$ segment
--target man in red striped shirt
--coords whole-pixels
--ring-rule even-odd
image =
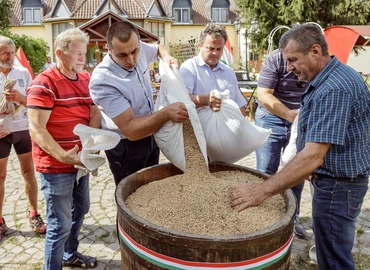
[[[80,138],[72,132],[77,123],[94,127],[100,127],[101,116],[100,112],[91,100],[88,87],[90,79],[89,73],[83,71],[88,41],[87,34],[78,29],[68,29],[57,36],[54,47],[57,58],[57,66],[50,68],[37,76],[27,91],[27,105],[29,118],[30,132],[33,144],[32,151],[35,166],[41,177],[41,186],[46,202],[48,228],[45,241],[44,262],[44,269],[61,270],[63,266],[90,268],[94,268],[97,264],[96,258],[85,256],[77,252],[79,243],[78,237],[85,215],[88,211],[90,206],[89,191],[89,174],[76,181],[77,172],[76,165],[83,166],[77,154],[81,147]]]

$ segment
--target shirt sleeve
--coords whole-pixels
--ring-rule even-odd
[[[49,77],[43,75],[43,74],[39,74],[35,79],[28,88],[27,91],[27,108],[35,108],[33,107],[48,109],[52,109],[54,106],[55,98],[55,94],[51,89],[52,82]]]
[[[143,53],[144,52],[146,54],[146,58],[149,64],[150,63],[158,60],[158,52],[159,46],[156,44],[148,44],[140,41],[141,48],[141,52],[139,53]]]
[[[187,90],[189,94],[194,94],[194,92],[196,88],[196,72],[193,68],[192,61],[193,63],[193,59],[190,59],[186,61],[180,66],[179,72],[183,80]]]
[[[90,94],[94,104],[98,105],[99,109],[110,118],[114,118],[118,116],[129,108],[130,108],[130,103],[121,92],[119,88],[119,82],[115,83],[115,79],[113,75],[108,75],[111,74],[107,71],[105,74],[103,69],[98,73],[93,73],[92,79],[90,81]]]
[[[279,55],[275,53],[271,53],[271,54],[267,56],[262,65],[258,80],[258,87],[270,89],[275,89],[276,86],[278,82],[279,76],[280,58],[278,57]]]

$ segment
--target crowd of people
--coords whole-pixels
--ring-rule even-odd
[[[149,64],[161,58],[167,63],[178,67],[191,99],[197,108],[206,106],[217,112],[222,109],[222,101],[214,92],[228,90],[244,117],[246,101],[238,88],[235,73],[232,68],[220,62],[227,36],[225,27],[210,22],[200,34],[199,54],[181,64],[164,45],[142,43],[137,28],[129,22],[115,22],[106,33],[108,53],[90,75],[84,68],[89,39],[87,34],[76,28],[66,30],[56,37],[54,46],[57,63],[53,66],[50,56],[43,72],[32,81],[28,70],[13,65],[15,46],[11,39],[0,36],[0,82],[4,85],[7,80],[17,80],[16,84],[2,93],[4,99],[15,106],[12,119],[12,132],[0,134],[0,239],[7,229],[2,213],[7,160],[13,145],[19,159],[29,205],[26,211],[28,223],[39,233],[46,233],[44,252],[44,269],[57,270],[65,266],[87,268],[95,268],[98,262],[96,258],[78,253],[80,230],[90,205],[88,173],[77,181],[77,166],[83,166],[77,153],[82,149],[80,139],[72,132],[75,125],[81,124],[118,133],[121,139],[116,147],[105,152],[116,186],[125,177],[143,168],[158,164],[160,151],[152,135],[168,121],[184,123],[189,117],[186,107],[182,102],[173,103],[155,112],[151,83],[161,79],[149,68]],[[309,179],[314,189],[312,207],[313,226],[319,269],[355,269],[351,251],[354,242],[355,226],[368,185],[370,169],[370,93],[360,75],[351,68],[339,62],[337,58],[329,55],[326,41],[320,29],[316,25],[304,24],[292,28],[282,36],[278,49],[265,59],[258,81],[258,106],[255,125],[271,129],[272,133],[267,142],[257,150],[257,170],[273,175],[263,183],[243,185],[234,190],[231,203],[236,212],[257,205],[269,197],[291,188],[296,196],[298,209],[294,232],[298,237],[307,238],[308,234],[299,223],[299,203],[305,179]],[[296,156],[278,172],[281,155],[290,138],[291,126],[299,111],[299,118]],[[41,187],[46,203],[46,225],[37,210],[38,188],[34,170],[40,174]]]

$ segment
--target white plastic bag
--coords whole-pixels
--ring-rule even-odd
[[[183,102],[187,109],[190,121],[194,130],[195,135],[206,163],[208,166],[208,162],[206,150],[206,143],[200,122],[196,110],[195,105],[191,100],[181,76],[176,68],[171,68],[164,61],[160,60],[159,69],[161,80],[160,92],[159,93],[155,105],[154,110],[157,111],[165,107],[170,104],[177,102]],[[185,172],[186,168],[186,162],[184,149],[183,126],[181,123],[175,123],[171,121],[167,121],[154,135],[155,139],[158,146],[166,158],[173,164],[180,169]]]
[[[292,124],[291,129],[291,133],[288,145],[286,147],[281,157],[281,162],[282,166],[286,166],[293,158],[297,153],[296,140],[297,140],[298,130],[298,125],[299,113],[295,118]]]
[[[198,110],[199,117],[207,143],[207,154],[211,161],[219,161],[229,163],[233,163],[252,153],[266,141],[271,132],[272,131],[251,124],[241,113],[237,104],[229,98],[229,91],[227,90],[219,94],[222,102],[220,111],[215,112],[209,107],[203,107]]]

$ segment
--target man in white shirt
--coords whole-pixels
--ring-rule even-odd
[[[47,61],[43,66],[43,71],[47,70],[47,69],[56,65],[56,63],[51,61],[51,57],[49,56],[47,56]]]
[[[31,151],[31,139],[30,139],[26,104],[27,106],[26,94],[26,90],[32,81],[31,75],[27,69],[23,67],[14,66],[15,46],[14,41],[4,36],[0,36],[0,100],[13,103],[15,110],[12,116],[12,123],[10,132],[0,132],[0,239],[5,234],[7,227],[2,214],[4,194],[5,192],[4,185],[6,177],[6,171],[8,159],[12,146],[14,147],[19,159],[21,170],[25,185],[25,190],[29,203],[29,212],[27,209],[28,224],[36,231],[42,234],[46,232],[47,226],[43,221],[37,211],[37,199],[38,187],[34,172],[34,166]],[[8,87],[4,87],[7,80],[15,80],[15,85]]]

